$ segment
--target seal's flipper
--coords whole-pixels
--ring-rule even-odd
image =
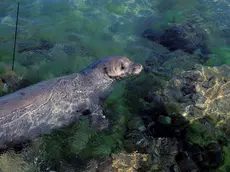
[[[108,128],[109,126],[109,122],[103,114],[103,112],[102,108],[99,108],[90,115],[89,116],[90,122],[93,128],[97,129],[98,130],[103,130]]]

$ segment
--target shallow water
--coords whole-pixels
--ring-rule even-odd
[[[17,43],[15,69],[16,74],[22,78],[28,78],[32,83],[62,75],[80,71],[80,70],[96,60],[111,55],[122,55],[145,65],[145,60],[149,57],[156,56],[156,63],[163,61],[161,65],[157,64],[156,69],[158,75],[164,74],[171,77],[170,72],[186,65],[185,69],[190,69],[192,65],[198,61],[199,55],[185,57],[186,63],[182,63],[184,59],[178,61],[180,53],[175,55],[169,60],[160,54],[171,52],[167,48],[142,37],[141,35],[146,29],[153,28],[160,32],[164,31],[167,27],[172,26],[191,19],[196,20],[200,26],[208,36],[206,43],[213,54],[205,64],[212,66],[217,66],[223,64],[230,65],[230,4],[229,0],[193,0],[186,2],[183,0],[159,0],[157,1],[149,0],[44,0],[20,0],[20,5]],[[1,0],[0,5],[0,76],[5,74],[6,68],[10,68],[12,63],[12,59],[17,6],[17,2],[12,0]],[[122,94],[125,89],[121,83],[116,88],[112,95],[119,101]],[[155,87],[155,81],[143,81],[143,89],[150,87]],[[139,92],[135,92],[132,97],[139,96]],[[90,139],[83,134],[87,141]],[[82,143],[82,148],[86,144]]]
[[[70,44],[70,49],[75,52],[71,55],[78,55],[83,47],[85,52],[94,57],[90,61],[110,55],[126,55],[132,59],[133,58],[141,62],[147,57],[153,47],[151,43],[145,39],[141,38],[140,33],[147,28],[152,27],[156,28],[162,25],[169,24],[164,20],[169,20],[170,16],[176,15],[179,20],[185,20],[185,17],[177,13],[178,11],[183,12],[199,10],[199,8],[203,8],[202,3],[204,4],[210,14],[200,11],[201,15],[207,18],[204,23],[212,23],[214,27],[219,24],[223,28],[228,28],[229,23],[220,21],[229,16],[229,8],[224,1],[211,2],[203,0],[201,1],[191,1],[190,7],[181,1],[172,1],[173,5],[167,7],[167,3],[152,2],[148,0],[140,0],[118,1],[112,0],[108,1],[104,0],[97,1],[87,0],[37,0],[33,1],[25,0],[20,2],[18,37],[18,43],[33,41],[32,43],[36,43],[43,39],[59,45]],[[0,50],[5,57],[4,59],[10,59],[12,55],[13,45],[13,39],[15,26],[17,3],[11,0],[7,1],[1,1],[0,10]],[[21,57],[18,53],[16,59]],[[215,16],[215,21],[210,19]],[[55,57],[56,60],[62,57]],[[219,38],[221,43],[223,41]],[[58,56],[56,53],[54,56]]]
[[[74,42],[79,43],[89,49],[93,55],[97,57],[97,58],[113,54],[122,54],[129,52],[126,50],[131,43],[138,40],[137,31],[138,20],[152,12],[147,5],[143,3],[143,1],[138,2],[134,1],[127,1],[124,3],[117,1],[113,2],[103,1],[85,1],[81,0],[77,1],[72,0],[66,1],[60,0],[56,1],[52,0],[47,1],[43,0],[37,0],[32,2],[28,0],[20,3],[18,42],[22,40],[33,40],[37,41],[43,39],[59,44]],[[7,43],[12,41],[15,25],[17,3],[6,1],[1,3],[1,25],[1,42]],[[12,51],[11,47],[7,45],[8,52]]]

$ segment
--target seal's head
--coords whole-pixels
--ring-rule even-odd
[[[100,62],[95,66],[99,67],[97,66],[103,67],[103,69],[106,75],[113,79],[121,79],[128,76],[132,76],[140,74],[143,68],[143,67],[141,64],[135,63],[130,60],[126,57],[122,56],[110,56],[100,60]]]

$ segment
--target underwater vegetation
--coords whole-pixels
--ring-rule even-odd
[[[207,147],[209,145],[217,143],[221,145],[222,147],[223,157],[221,158],[223,158],[220,163],[222,165],[214,170],[210,170],[213,171],[219,171],[228,172],[229,170],[229,155],[230,157],[229,151],[230,147],[229,143],[229,139],[227,135],[222,131],[220,129],[216,128],[213,130],[207,130],[206,126],[205,128],[201,121],[197,120],[195,121],[194,121],[189,125],[187,130],[188,132],[188,138],[191,143],[196,144],[197,144],[203,147]],[[213,125],[216,122],[212,122]],[[215,163],[219,161],[217,159]],[[209,119],[208,119],[209,121],[211,120]],[[212,156],[211,153],[210,156]]]
[[[188,139],[193,143],[200,144],[198,145],[204,146],[217,141],[223,143],[221,144],[225,144],[230,140],[228,140],[226,135],[222,131],[217,128],[210,130],[209,130],[202,125],[201,120],[196,120],[192,122],[191,122],[187,130],[188,134]],[[211,121],[208,118],[209,122]]]
[[[40,1],[36,1],[37,6],[28,13],[23,12],[22,17],[35,22],[28,23],[25,19],[21,21],[19,28],[20,32],[19,36],[18,53],[14,71],[10,70],[12,61],[11,52],[11,31],[13,32],[14,21],[12,16],[8,16],[1,18],[0,36],[1,40],[0,47],[0,77],[0,96],[40,81],[78,71],[95,60],[111,54],[125,54],[132,57],[138,56],[142,62],[149,50],[156,47],[152,44],[144,44],[148,41],[141,41],[138,36],[133,34],[135,30],[135,24],[142,16],[145,21],[145,15],[149,16],[157,14],[160,18],[160,22],[155,22],[152,27],[164,31],[171,26],[178,26],[194,17],[202,29],[209,33],[209,37],[213,34],[206,25],[218,30],[216,25],[193,15],[189,16],[195,8],[199,8],[207,13],[206,19],[211,19],[215,13],[203,4],[199,4],[197,0],[188,1],[180,0],[170,0],[153,2],[145,1],[138,2],[130,1],[120,3],[111,1],[102,4],[98,1],[92,1],[90,6],[84,1],[68,1],[74,4],[71,8],[66,6],[61,7],[51,5],[44,7],[54,12],[49,19],[42,15],[49,13],[43,9]],[[138,164],[140,157],[145,161],[150,161],[146,168],[142,166],[144,171],[155,171],[166,165],[165,161],[171,162],[169,157],[164,157],[163,154],[174,155],[178,152],[168,149],[174,147],[171,140],[160,132],[154,135],[152,130],[161,131],[163,127],[165,131],[172,130],[171,126],[176,122],[183,123],[184,117],[178,116],[182,109],[181,104],[189,99],[188,92],[193,91],[193,87],[185,87],[176,95],[185,94],[181,102],[166,102],[163,108],[154,102],[160,97],[166,84],[173,74],[177,74],[193,68],[193,64],[204,62],[209,66],[218,66],[224,64],[230,65],[230,51],[229,46],[223,43],[219,46],[216,45],[223,41],[218,37],[212,42],[215,46],[208,47],[212,53],[206,60],[196,54],[192,56],[179,52],[153,55],[152,68],[155,72],[146,72],[137,79],[130,79],[125,85],[121,85],[105,103],[104,108],[106,115],[111,120],[111,125],[108,130],[101,132],[95,132],[89,125],[89,120],[85,116],[76,124],[62,129],[50,135],[46,135],[36,140],[27,148],[20,153],[8,152],[0,156],[0,172],[17,171],[30,171],[36,172],[57,170],[68,164],[75,170],[80,171],[89,160],[110,157],[114,158],[113,167],[118,170],[137,170],[132,165]],[[183,126],[181,130],[186,129],[187,141],[193,145],[199,145],[199,155],[217,155],[221,145],[224,157],[223,163],[215,169],[209,169],[209,171],[230,172],[230,148],[228,136],[221,128],[224,121],[219,122],[210,115],[204,119],[197,119]],[[177,162],[182,170],[188,168],[185,162],[192,162],[185,158]],[[197,40],[193,31],[186,35],[189,40]],[[137,149],[141,152],[147,153],[149,157],[133,152]],[[39,46],[40,40],[46,40],[46,46]],[[218,146],[209,149],[208,147],[214,143]],[[147,122],[143,120],[143,116],[148,118]],[[192,151],[187,151],[193,155],[197,153]],[[60,13],[61,9],[69,12]],[[208,149],[208,151],[204,153],[202,149]],[[193,114],[199,117],[199,112]],[[230,131],[228,126],[225,126],[227,131]],[[210,79],[209,85],[214,81]],[[147,128],[152,131],[145,132]],[[130,49],[132,43],[134,48]],[[218,160],[223,159],[222,155]],[[151,108],[157,106],[161,108]],[[14,8],[11,6],[12,13]],[[205,43],[210,44],[209,40]]]
[[[223,149],[225,156],[224,162],[223,166],[222,166],[217,170],[215,171],[222,172],[226,172],[230,171],[230,164],[229,166],[230,162],[230,152],[229,154],[230,150],[230,146],[228,143],[228,145],[223,147]]]
[[[212,66],[216,66],[224,64],[229,65],[230,65],[230,48],[228,47],[221,47],[219,48],[213,48],[212,50],[213,54],[207,62],[207,65]]]
[[[157,12],[162,16],[162,20],[163,20],[165,24],[162,24],[166,26],[169,25],[179,23],[188,19],[188,17],[187,13],[193,9],[196,8],[197,5],[200,5],[197,0],[192,0],[188,2],[182,1],[184,0],[168,0],[164,1],[157,1],[156,5],[155,7]]]
[[[158,1],[156,7],[157,5],[157,9],[161,12],[164,12],[169,10],[171,9],[186,10],[196,7],[194,6],[199,2],[196,0],[192,0],[188,2],[186,2],[182,0],[167,0],[165,1]]]

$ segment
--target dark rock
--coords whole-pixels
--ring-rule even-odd
[[[215,143],[211,143],[209,144],[205,147],[205,150],[204,157],[205,163],[203,165],[207,168],[213,168],[211,169],[215,168],[213,169],[220,167],[223,163],[224,158],[221,146],[219,144]]]
[[[190,158],[186,152],[179,152],[176,156],[175,158],[177,163],[179,167],[182,172],[198,172],[200,171],[197,166],[191,158],[190,160]]]
[[[36,51],[49,50],[54,47],[54,44],[46,40],[41,40],[39,45],[38,43],[37,43],[33,41],[28,41],[20,43],[18,43],[18,52],[21,53],[29,51]]]
[[[54,44],[46,40],[42,40],[40,41],[40,45],[39,49],[44,50],[49,50],[54,47]]]
[[[159,167],[160,171],[168,171],[168,170],[172,165],[176,163],[175,158],[175,157],[178,153],[178,151],[177,140],[174,138],[161,137],[159,138],[154,138],[151,143],[148,147],[147,149],[147,153],[150,154],[153,160],[152,165],[156,165]],[[158,171],[157,169],[156,171]]]
[[[28,41],[22,41],[24,42],[20,41],[21,42],[17,43],[17,51],[20,53],[24,53],[22,52],[29,51],[35,49],[39,46],[39,43],[35,42],[36,41],[32,41],[26,40]]]
[[[146,30],[142,33],[142,37],[146,38],[152,41],[157,41],[160,37],[162,33],[155,31],[152,29],[148,29]]]
[[[76,52],[75,48],[69,45],[64,45],[63,51],[67,54],[71,56],[72,55],[76,54]]]
[[[171,51],[179,50],[179,49],[184,51],[185,52],[192,54],[197,50],[200,49],[201,56],[202,55],[206,55],[210,54],[210,52],[206,46],[205,43],[206,38],[207,40],[207,35],[204,31],[199,28],[192,22],[186,22],[179,25],[177,25],[170,27],[165,30],[163,34],[161,34],[151,29],[147,29],[142,33],[142,37],[146,38],[152,41],[157,42],[163,46],[166,47]]]

